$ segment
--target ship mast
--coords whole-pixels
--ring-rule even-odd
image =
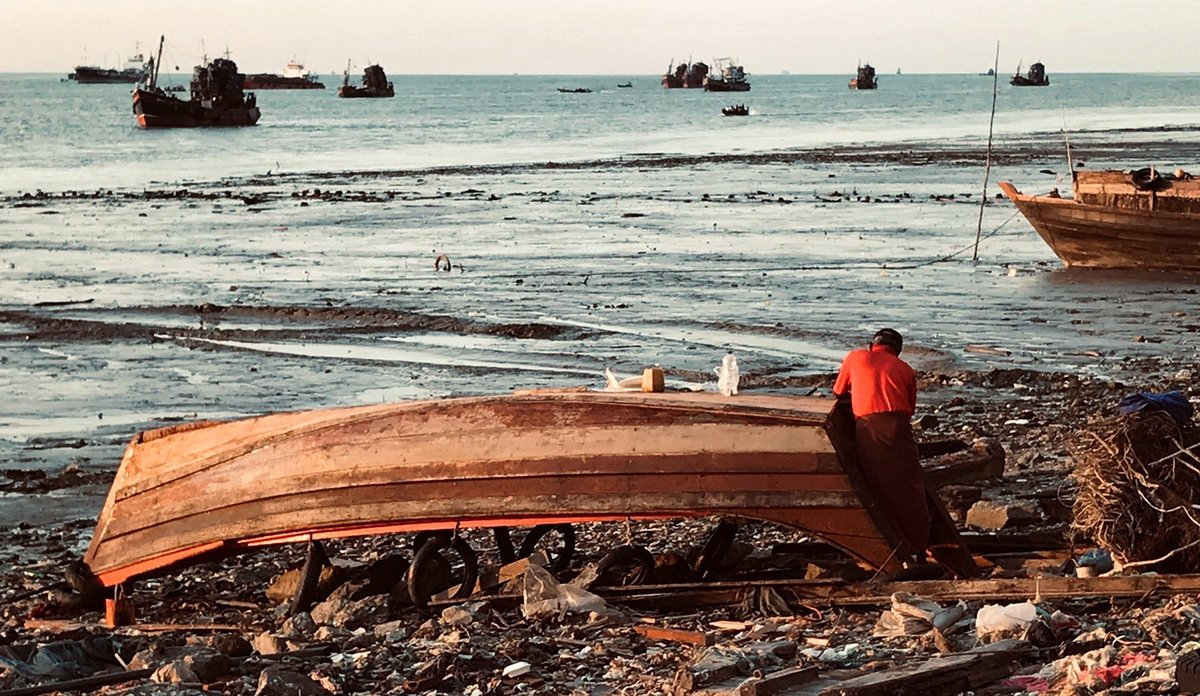
[[[153,68],[153,73],[151,77],[150,88],[153,89],[157,87],[157,78],[161,63],[161,57],[163,46],[165,39],[165,35],[160,35],[160,43]]]

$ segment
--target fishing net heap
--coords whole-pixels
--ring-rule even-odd
[[[1098,423],[1079,433],[1071,449],[1075,460],[1073,478],[1079,486],[1071,525],[1077,536],[1090,538],[1122,564],[1164,560],[1163,569],[1200,569],[1200,508],[1192,505],[1200,502],[1200,427],[1179,425],[1167,414],[1157,410],[1121,416]]]

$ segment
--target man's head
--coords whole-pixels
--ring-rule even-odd
[[[873,337],[871,343],[873,346],[880,345],[888,347],[897,355],[901,353],[903,345],[903,338],[899,332],[890,328],[885,328],[876,332]]]

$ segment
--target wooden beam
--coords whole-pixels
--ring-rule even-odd
[[[659,641],[672,641],[702,647],[711,645],[715,643],[715,636],[711,633],[651,625],[638,625],[634,627],[634,631],[648,640]]]
[[[1083,578],[1067,577],[1013,578],[866,583],[848,583],[832,580],[797,581],[793,580],[666,585],[597,589],[608,601],[625,605],[668,609],[672,607],[720,606],[740,603],[746,593],[760,587],[772,587],[790,601],[840,606],[869,606],[889,604],[891,595],[896,592],[908,592],[933,601],[980,600],[1022,600],[1039,596],[1044,599],[1060,599],[1107,596],[1117,598],[1133,598],[1151,595],[1200,593],[1200,574],[1182,575],[1148,575]]]

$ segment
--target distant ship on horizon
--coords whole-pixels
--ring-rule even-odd
[[[282,75],[265,73],[247,74],[245,80],[244,89],[324,89],[325,85],[320,82],[316,74],[309,72],[305,72],[303,64],[293,59],[287,65]]]
[[[72,73],[68,74],[67,78],[81,84],[126,83],[136,83],[147,73],[147,64],[139,46],[135,44],[135,53],[125,61],[125,67],[121,69],[113,68],[102,68],[98,66],[77,65]]]

